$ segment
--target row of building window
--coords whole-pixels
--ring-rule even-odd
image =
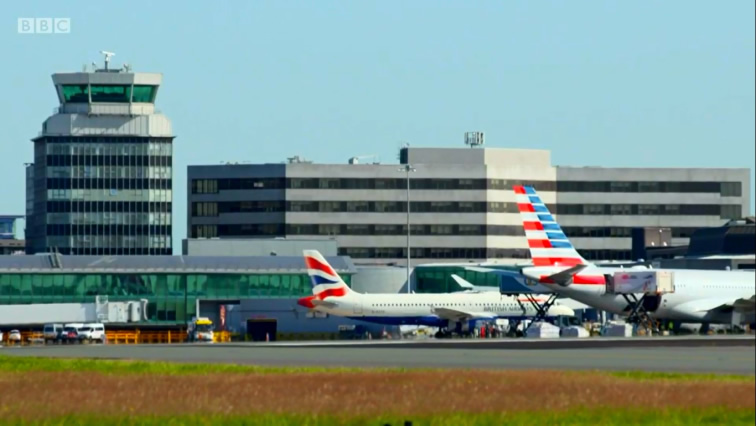
[[[68,84],[61,87],[63,102],[68,103],[132,103],[153,103],[157,90],[157,85],[122,85],[108,84],[86,85]]]
[[[135,156],[139,155],[146,156],[170,156],[172,153],[172,144],[170,139],[156,140],[153,138],[140,138],[137,143],[131,143],[132,139],[120,138],[108,138],[108,140],[91,142],[85,143],[76,138],[72,139],[66,138],[66,141],[70,140],[72,142],[65,142],[59,139],[46,141],[55,143],[46,143],[45,153],[48,155],[99,156]]]
[[[742,182],[634,182],[612,181],[534,181],[487,179],[444,179],[412,178],[409,187],[414,190],[511,190],[514,185],[532,185],[537,191],[582,192],[661,193],[719,193],[724,196],[742,196]],[[374,189],[379,190],[406,189],[406,179],[400,178],[293,178],[271,177],[265,178],[191,179],[191,190],[193,194],[214,193],[227,190],[282,189]]]
[[[172,144],[173,137],[164,137],[124,136],[104,136],[86,135],[84,136],[45,136],[35,139],[35,142],[67,144],[69,145],[76,144],[102,144],[118,146],[124,144],[142,144],[146,143],[161,144]]]
[[[47,189],[112,189],[116,190],[129,189],[169,189],[173,186],[171,179],[150,179],[146,178],[136,179],[106,178],[47,178]]]
[[[343,189],[360,190],[365,189],[388,190],[406,190],[408,181],[404,178],[279,178],[240,178],[218,179],[192,179],[191,187],[194,194],[213,193],[228,190],[283,189]],[[487,179],[444,179],[414,178],[410,180],[410,188],[414,190],[500,190],[511,189],[515,185],[532,185],[540,191],[554,191],[555,186],[553,181],[534,181]]]
[[[168,225],[105,225],[89,224],[85,225],[69,224],[47,224],[46,231],[48,236],[75,236],[98,235],[113,236],[126,235],[130,236],[145,235],[172,235],[172,227]]]
[[[332,236],[339,235],[407,235],[407,225],[371,224],[287,224],[286,229],[286,235],[328,235]],[[525,236],[522,226],[487,225],[443,224],[426,225],[420,224],[412,224],[411,229],[412,235],[482,236],[491,235],[498,235]]]
[[[668,181],[639,182],[629,181],[558,181],[557,186],[557,192],[593,192],[604,193],[609,192],[632,193],[719,193],[724,196],[740,196],[742,191],[741,182],[698,182],[684,181],[680,182]]]
[[[377,201],[375,202],[365,201],[291,201],[287,202],[279,201],[235,201],[231,202],[204,202],[192,203],[192,216],[216,216],[223,213],[300,212],[368,212],[389,213],[406,212],[406,202]],[[499,213],[515,213],[519,211],[515,203],[458,202],[442,201],[425,202],[420,201],[411,203],[411,210],[415,213],[484,213],[488,212]]]
[[[138,213],[171,213],[171,202],[111,202],[99,201],[95,202],[83,201],[48,201],[46,205],[48,213],[87,212],[120,212],[125,213],[129,212]]]
[[[424,259],[530,259],[529,249],[472,248],[449,248],[427,247],[411,247],[411,258]],[[356,259],[369,259],[373,258],[398,259],[406,258],[406,248],[396,247],[339,247],[339,255],[346,256]],[[580,250],[580,254],[587,260],[631,260],[632,255],[630,250]]]
[[[89,248],[93,249],[102,248],[119,248],[123,250],[131,248],[142,248],[146,249],[153,248],[157,249],[170,248],[172,243],[170,234],[154,234],[150,235],[144,234],[94,234],[81,233],[73,235],[49,235],[44,238],[44,246],[53,248],[53,251],[63,247],[76,248]]]
[[[193,225],[191,228],[191,238],[240,237],[284,237],[285,226],[279,222],[274,224],[249,224],[227,225]]]
[[[171,225],[173,216],[169,213],[132,213],[110,212],[88,212],[84,213],[46,213],[46,223],[51,224],[99,225]]]
[[[68,179],[87,178],[110,179],[116,178],[127,179],[172,179],[172,167],[124,166],[51,166],[46,168],[46,177],[51,178],[64,178]]]
[[[407,225],[370,224],[267,224],[265,225],[192,225],[191,230],[191,238],[204,238],[250,236],[293,236],[310,235],[327,236],[350,235],[407,235]],[[435,225],[417,224],[411,226],[411,234],[418,236],[525,236],[522,226],[491,225],[441,224]],[[563,230],[568,237],[579,238],[589,237],[598,238],[632,238],[632,227],[564,227]],[[671,228],[673,238],[690,238],[697,228],[691,227]]]
[[[681,215],[686,216],[693,215],[716,216],[727,219],[733,219],[740,218],[742,214],[742,206],[738,204],[728,205],[702,204],[558,204],[556,210],[557,214],[562,215],[650,215],[654,216],[663,215]]]
[[[47,191],[47,201],[60,200],[95,202],[130,202],[141,201],[168,202],[172,201],[172,191],[169,189],[51,189]]]
[[[147,156],[143,155],[127,156],[88,156],[56,155],[47,155],[45,161],[46,166],[50,167],[91,166],[157,166],[167,167],[172,165],[172,156]]]
[[[286,235],[390,235],[406,235],[407,229],[406,225],[367,224],[287,224],[286,229]],[[526,236],[522,226],[502,225],[488,225],[444,224],[436,225],[419,224],[410,226],[412,235],[480,236]],[[562,227],[563,232],[569,237],[631,238],[633,227]],[[699,228],[691,227],[680,227],[670,229],[674,238],[688,238]]]
[[[216,216],[223,213],[302,212],[342,212],[401,213],[406,212],[406,202],[376,201],[232,201],[228,202],[192,202],[192,216]],[[742,205],[686,204],[559,204],[555,207],[547,204],[549,211],[562,215],[695,215],[719,216],[723,218],[739,218],[742,212]],[[411,202],[411,212],[416,213],[518,213],[519,209],[516,203],[482,202],[421,201]]]
[[[146,256],[168,256],[173,254],[172,248],[138,247],[128,246],[130,247],[82,247],[78,248],[55,244],[51,244],[46,247],[32,247],[31,250],[27,250],[27,254],[32,254],[40,252],[50,251],[54,250],[63,255],[76,255],[99,256],[137,256],[141,255]]]
[[[586,237],[613,238],[631,238],[633,227],[562,227],[562,229],[568,237],[582,238]],[[697,227],[671,227],[672,238],[690,238],[694,232],[701,228]]]

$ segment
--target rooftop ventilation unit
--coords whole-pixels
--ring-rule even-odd
[[[372,158],[373,160],[372,164],[376,165],[381,163],[376,155],[362,155],[364,156],[359,156],[351,157],[348,161],[349,164],[359,164],[360,159],[363,159]]]
[[[306,164],[310,164],[313,162],[312,161],[304,159],[305,158],[298,156],[300,155],[295,155],[295,156],[287,158],[289,164],[302,163]]]
[[[485,139],[484,132],[474,131],[476,132],[466,132],[464,135],[464,140],[465,144],[473,148],[484,145]]]

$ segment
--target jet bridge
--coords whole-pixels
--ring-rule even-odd
[[[628,323],[643,325],[651,329],[652,322],[650,314],[657,310],[664,294],[675,293],[674,276],[673,271],[644,270],[646,271],[628,271],[616,272],[612,275],[606,275],[606,293],[620,295],[627,301],[630,311],[627,319]]]

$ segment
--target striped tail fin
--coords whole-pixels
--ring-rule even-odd
[[[588,263],[577,251],[562,230],[544,203],[537,194],[534,188],[530,186],[514,186],[515,197],[522,220],[531,256],[534,266],[574,266]]]
[[[347,294],[351,291],[347,285],[326,260],[317,250],[303,250],[306,267],[313,287],[313,293],[318,299],[322,300],[326,297],[339,297]]]

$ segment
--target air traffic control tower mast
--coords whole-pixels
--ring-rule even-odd
[[[55,251],[62,254],[85,255],[155,255],[172,254],[172,143],[174,138],[170,121],[155,109],[155,99],[162,80],[162,74],[132,72],[128,64],[119,69],[110,67],[111,52],[102,52],[105,56],[105,67],[74,73],[55,73],[52,77],[60,105],[43,124],[41,133],[34,140],[34,163],[27,166],[27,215],[26,250],[28,254]]]

